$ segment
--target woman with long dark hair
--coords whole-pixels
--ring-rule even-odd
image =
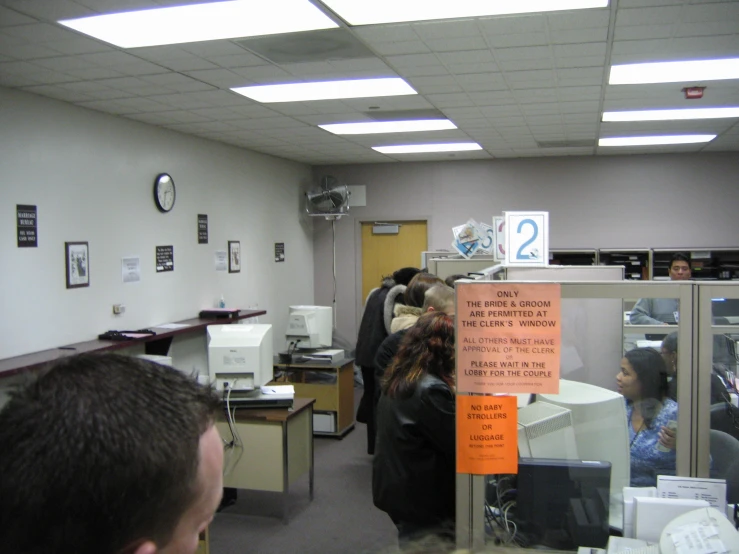
[[[678,407],[677,403],[668,397],[668,387],[667,372],[663,358],[658,352],[650,348],[637,348],[627,352],[621,362],[621,369],[616,378],[619,392],[623,395],[626,401],[627,422],[629,427],[631,470],[631,486],[643,487],[656,485],[657,475],[674,475],[676,460],[674,435],[673,431],[677,421]]]
[[[442,312],[428,312],[420,317],[415,325],[408,330],[392,363],[385,373],[382,384],[382,393],[377,410],[377,437],[375,457],[373,463],[373,499],[376,506],[387,513],[398,527],[401,545],[409,541],[432,535],[448,541],[453,547],[455,508],[455,404],[454,381],[454,319]]]

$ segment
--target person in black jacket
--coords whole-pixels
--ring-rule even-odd
[[[430,312],[421,316],[416,324],[407,331],[399,350],[382,383],[382,393],[377,411],[377,436],[376,451],[373,463],[373,499],[375,506],[387,513],[398,528],[401,546],[431,536],[447,540],[450,547],[454,546],[455,496],[455,404],[454,381],[454,319],[443,312]]]
[[[406,267],[395,271],[391,277],[384,277],[381,287],[373,289],[369,294],[365,303],[365,307],[358,334],[355,355],[355,363],[360,367],[364,384],[364,391],[356,415],[357,421],[367,424],[367,449],[369,455],[374,453],[375,432],[374,399],[375,382],[374,377],[374,360],[378,347],[389,333],[395,302],[402,302],[404,290],[413,277],[422,270],[416,268]]]
[[[379,384],[398,351],[400,344],[408,329],[406,328],[391,334],[383,340],[379,347],[374,361],[375,371],[375,383],[376,383],[374,400],[375,411],[380,398],[381,390]],[[437,311],[443,312],[453,317],[455,310],[455,290],[445,285],[435,285],[425,291],[422,307],[422,313]]]

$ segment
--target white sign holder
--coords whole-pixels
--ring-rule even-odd
[[[505,265],[512,266],[544,267],[548,265],[549,257],[549,239],[548,212],[525,212],[504,212],[505,222]]]

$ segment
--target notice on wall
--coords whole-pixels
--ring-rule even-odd
[[[275,243],[275,262],[284,262],[285,260],[285,243]]]
[[[559,284],[514,284],[501,281],[485,283],[457,283],[457,383],[459,392],[478,393],[559,393],[561,334],[561,288]]]
[[[132,283],[141,281],[141,274],[140,259],[137,255],[136,257],[126,257],[121,259],[122,279],[123,283]]]
[[[216,250],[215,253],[215,268],[217,272],[223,272],[227,271],[228,267],[228,252],[225,250]]]
[[[483,475],[508,473],[518,473],[517,400],[516,396],[472,396],[458,395],[456,408],[457,418],[456,432],[457,440],[457,452],[456,467],[458,473]]]
[[[208,218],[207,214],[197,214],[198,228],[198,244],[208,244]]]
[[[173,249],[172,245],[167,246],[156,246],[156,272],[166,272],[174,270]]]
[[[17,225],[17,247],[38,247],[37,226],[37,206],[33,205],[16,205]]]

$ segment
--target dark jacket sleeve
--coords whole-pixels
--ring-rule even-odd
[[[419,419],[419,427],[421,431],[439,452],[443,453],[448,462],[452,467],[456,467],[456,421],[455,417],[456,409],[455,395],[447,386],[432,386],[425,390],[422,398],[424,418]]]

